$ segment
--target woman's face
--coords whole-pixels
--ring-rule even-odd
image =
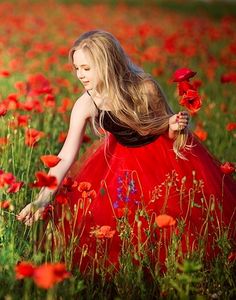
[[[76,70],[77,76],[80,81],[86,90],[90,90],[95,89],[98,83],[98,76],[93,62],[89,55],[82,49],[79,49],[74,52],[73,57],[73,63]]]

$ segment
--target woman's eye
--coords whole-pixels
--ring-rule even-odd
[[[83,69],[86,71],[87,71],[91,70],[88,68]]]

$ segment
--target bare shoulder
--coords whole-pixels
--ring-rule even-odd
[[[95,116],[97,112],[96,108],[90,96],[85,92],[78,98],[74,104],[72,111],[72,114],[83,116],[85,119]]]

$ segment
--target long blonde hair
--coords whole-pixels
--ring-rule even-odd
[[[109,108],[114,116],[124,125],[136,131],[141,135],[145,135],[149,134],[156,135],[162,134],[168,130],[169,123],[169,119],[173,112],[168,104],[165,96],[160,86],[150,75],[146,73],[132,62],[124,51],[119,42],[113,35],[105,31],[99,30],[94,30],[82,34],[75,42],[69,53],[69,59],[73,66],[73,55],[76,50],[82,49],[89,54],[96,67],[99,79],[99,82],[96,88],[97,92],[102,95],[105,94],[109,99],[113,99],[109,103]],[[173,150],[178,156],[184,158],[180,151],[186,146],[187,138],[187,131],[182,131],[175,140],[173,144]],[[103,110],[100,115],[100,126],[102,126],[102,121],[104,114]],[[95,121],[93,120],[94,127],[96,127]]]

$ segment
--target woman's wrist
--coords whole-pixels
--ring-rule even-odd
[[[46,199],[38,199],[34,201],[33,204],[36,208],[44,207],[48,205],[50,202],[50,200]]]
[[[40,192],[37,199],[34,201],[34,205],[35,205],[39,207],[45,206],[50,203],[54,193],[50,192],[52,191],[49,192],[45,190],[41,191]]]
[[[169,124],[168,135],[170,139],[175,139],[177,136],[177,131],[172,130],[170,127],[170,126]]]

